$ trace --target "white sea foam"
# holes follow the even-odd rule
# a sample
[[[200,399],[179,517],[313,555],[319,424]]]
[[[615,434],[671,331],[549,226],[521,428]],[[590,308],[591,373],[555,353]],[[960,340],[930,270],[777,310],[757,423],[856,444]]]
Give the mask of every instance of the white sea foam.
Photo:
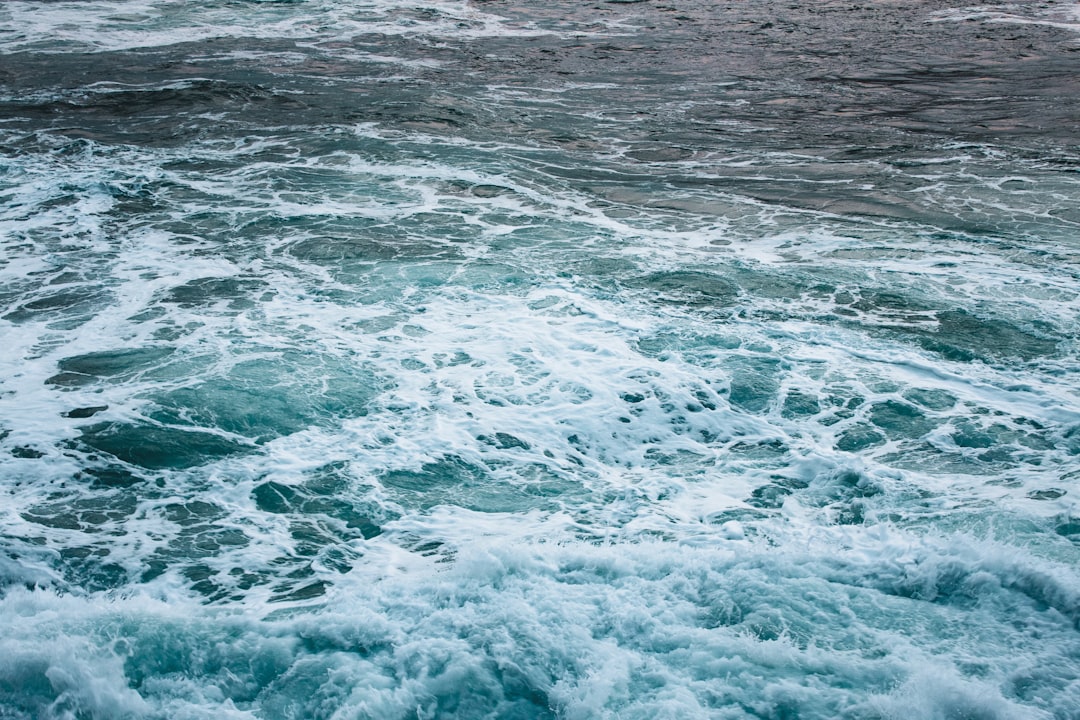
[[[654,542],[600,545],[529,541],[524,533],[508,544],[503,534],[509,518],[458,514],[433,521],[458,538],[458,560],[449,566],[373,550],[363,571],[346,576],[318,609],[257,619],[260,607],[226,614],[172,597],[167,604],[137,596],[108,600],[11,590],[3,600],[3,679],[30,689],[12,711],[39,712],[129,713],[133,717],[184,716],[222,705],[237,718],[337,712],[363,717],[493,713],[553,713],[567,717],[687,717],[709,712],[728,718],[778,713],[793,705],[809,716],[875,712],[889,718],[979,713],[987,717],[1049,718],[1069,711],[1077,699],[1071,690],[1045,694],[1069,668],[1079,588],[1066,568],[1009,559],[1011,551],[990,544],[849,529],[842,536],[792,537],[776,526],[773,548],[734,540],[699,549]],[[1028,704],[1018,704],[1001,693],[1002,684],[1028,687]]]
[[[32,49],[37,52],[110,52],[161,47],[224,38],[291,40],[307,43],[341,43],[366,35],[464,39],[498,36],[526,37],[549,33],[524,24],[515,24],[462,0],[451,0],[420,3],[391,0],[346,4],[324,0],[305,3],[302,14],[288,3],[251,3],[239,15],[229,3],[143,2],[112,2],[108,1],[35,3],[16,1],[5,3],[0,15],[6,34],[0,38],[0,47],[7,51]]]
[[[598,94],[623,92],[619,83],[570,83],[536,88],[493,86],[468,99],[432,93],[431,104],[498,119],[510,109],[554,114],[579,134],[416,131],[424,123],[281,124],[252,136],[141,147],[4,128],[5,145],[31,149],[0,158],[0,493],[0,697],[7,717],[784,717],[1067,717],[1080,702],[1076,685],[1078,427],[1074,180],[1040,159],[1011,158],[999,147],[942,143],[894,162],[834,163],[813,153],[758,149],[679,152],[638,132],[645,122],[615,105],[576,124]],[[249,15],[215,23],[220,7],[91,3],[5,4],[3,49],[120,51],[223,36],[296,39],[302,47],[375,33],[425,39],[538,32],[461,3],[253,5]],[[190,91],[209,79],[141,85],[99,84],[38,99],[82,103],[118,92]],[[661,109],[675,119],[694,108],[681,97]]]
[[[957,8],[935,12],[932,17],[936,21],[961,22],[966,21],[979,21],[999,23],[1040,25],[1080,32],[1080,5],[1073,3],[1061,3],[1059,4],[1008,4],[1001,6],[972,6],[964,8]]]
[[[233,259],[204,254],[209,242],[179,243],[161,231],[130,236],[124,243],[125,264],[111,269],[114,303],[64,336],[64,345],[40,346],[40,324],[8,325],[22,342],[5,401],[9,445],[41,447],[78,436],[83,423],[50,420],[75,406],[109,405],[93,422],[142,423],[162,395],[230,376],[239,362],[274,361],[300,345],[377,379],[378,389],[363,416],[274,439],[256,453],[220,461],[164,479],[176,491],[139,506],[150,535],[123,546],[132,569],[155,556],[180,529],[158,524],[169,504],[186,495],[228,509],[229,523],[254,542],[219,549],[205,561],[218,573],[272,562],[276,548],[291,547],[287,522],[268,524],[250,494],[260,481],[297,484],[324,462],[344,462],[352,489],[386,513],[393,536],[430,503],[474,505],[488,511],[562,512],[570,501],[588,522],[577,529],[585,538],[660,533],[707,543],[714,534],[700,523],[738,509],[783,466],[786,480],[822,487],[823,495],[809,497],[811,514],[846,512],[828,488],[829,478],[851,469],[896,494],[930,492],[954,507],[990,500],[1052,515],[1072,499],[1033,503],[1027,494],[1056,487],[1056,473],[1072,464],[1064,450],[1026,450],[1040,465],[1013,465],[1013,485],[985,486],[974,451],[958,449],[950,435],[977,410],[1065,429],[1077,424],[1075,396],[1068,383],[1004,366],[955,369],[887,340],[871,341],[856,327],[827,330],[807,320],[725,320],[717,340],[715,314],[696,319],[677,304],[656,307],[650,299],[609,298],[543,269],[568,250],[555,233],[553,246],[500,247],[501,263],[474,244],[468,263],[331,262],[297,251],[306,236],[234,247]],[[265,206],[281,217],[355,217],[404,224],[415,215],[483,209],[477,229],[484,235],[484,213],[495,212],[581,224],[592,237],[589,258],[603,257],[607,235],[651,243],[629,257],[646,258],[654,267],[677,266],[694,234],[656,232],[609,220],[572,195],[550,200],[506,178],[436,166],[397,166],[349,160],[345,166],[354,177],[394,177],[401,199],[394,204],[321,195],[320,202],[283,202],[260,188],[269,167],[248,165],[230,181],[212,184],[171,174],[167,180],[234,202],[235,222]],[[869,409],[904,400],[905,388],[951,396],[954,407],[931,412],[929,446],[914,453],[905,429],[856,463],[834,445],[873,416]],[[127,347],[153,346],[166,329],[177,352],[151,377],[64,391],[45,383],[62,359]],[[207,278],[244,279],[256,293],[274,292],[253,311],[159,304],[158,297]],[[386,486],[384,472],[420,472],[451,459],[489,475],[474,479],[489,491],[425,500],[396,479]],[[864,406],[825,426],[783,417],[782,397],[800,392],[822,399],[838,390]],[[19,511],[37,517],[51,507],[37,494],[56,487],[76,466],[58,452],[44,466],[14,457],[5,462],[16,475],[33,466],[41,487],[20,490]],[[518,192],[489,202],[438,191],[440,182],[496,183]],[[774,385],[751,411],[727,398],[738,381]],[[8,526],[14,538],[44,532],[65,545],[83,530],[36,528],[22,518]],[[357,277],[367,277],[358,304],[326,303],[326,292],[356,292]],[[565,497],[548,501],[532,493],[552,482]],[[154,305],[166,314],[148,323],[130,320]],[[522,228],[496,226],[489,239],[492,244]],[[97,169],[85,176],[88,189],[102,182]],[[871,310],[866,322],[890,328],[888,316],[876,321]],[[840,239],[818,234],[818,250]],[[138,535],[140,523],[129,517],[125,531]],[[993,277],[995,260],[988,260],[982,283]],[[798,517],[800,503],[777,500]],[[609,257],[625,264],[628,253],[620,249]],[[12,281],[21,274],[17,264],[8,267]],[[770,378],[772,365],[789,368]]]

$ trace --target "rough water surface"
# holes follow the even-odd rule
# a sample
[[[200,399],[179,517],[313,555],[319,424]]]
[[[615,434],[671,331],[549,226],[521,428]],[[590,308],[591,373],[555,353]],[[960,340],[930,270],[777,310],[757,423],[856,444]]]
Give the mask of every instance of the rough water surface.
[[[0,719],[39,718],[653,718],[1080,719],[1080,360],[1080,7],[1073,3],[839,2],[316,0],[298,1],[9,0],[0,11]]]

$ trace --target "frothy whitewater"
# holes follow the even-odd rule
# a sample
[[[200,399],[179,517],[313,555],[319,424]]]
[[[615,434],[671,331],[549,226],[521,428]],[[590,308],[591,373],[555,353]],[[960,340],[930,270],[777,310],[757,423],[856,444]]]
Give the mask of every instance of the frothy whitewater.
[[[320,0],[289,2],[102,0],[0,3],[0,719],[331,718],[634,718],[1080,719],[1080,145],[1080,11],[1073,3],[793,3]]]

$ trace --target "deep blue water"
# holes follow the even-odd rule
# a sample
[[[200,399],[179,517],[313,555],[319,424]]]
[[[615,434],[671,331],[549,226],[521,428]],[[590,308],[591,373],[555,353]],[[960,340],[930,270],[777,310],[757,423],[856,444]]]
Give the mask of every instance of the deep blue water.
[[[0,15],[0,720],[151,718],[637,718],[1080,719],[1080,281],[1080,6],[1071,3],[787,2],[266,1],[11,0]]]

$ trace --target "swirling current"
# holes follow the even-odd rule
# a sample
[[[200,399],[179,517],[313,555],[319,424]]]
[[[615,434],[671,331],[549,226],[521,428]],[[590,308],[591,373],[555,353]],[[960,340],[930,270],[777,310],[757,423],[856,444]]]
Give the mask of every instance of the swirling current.
[[[603,719],[1080,719],[1080,6],[1070,2],[607,0],[299,0],[7,0],[0,15],[0,719],[599,718]]]

